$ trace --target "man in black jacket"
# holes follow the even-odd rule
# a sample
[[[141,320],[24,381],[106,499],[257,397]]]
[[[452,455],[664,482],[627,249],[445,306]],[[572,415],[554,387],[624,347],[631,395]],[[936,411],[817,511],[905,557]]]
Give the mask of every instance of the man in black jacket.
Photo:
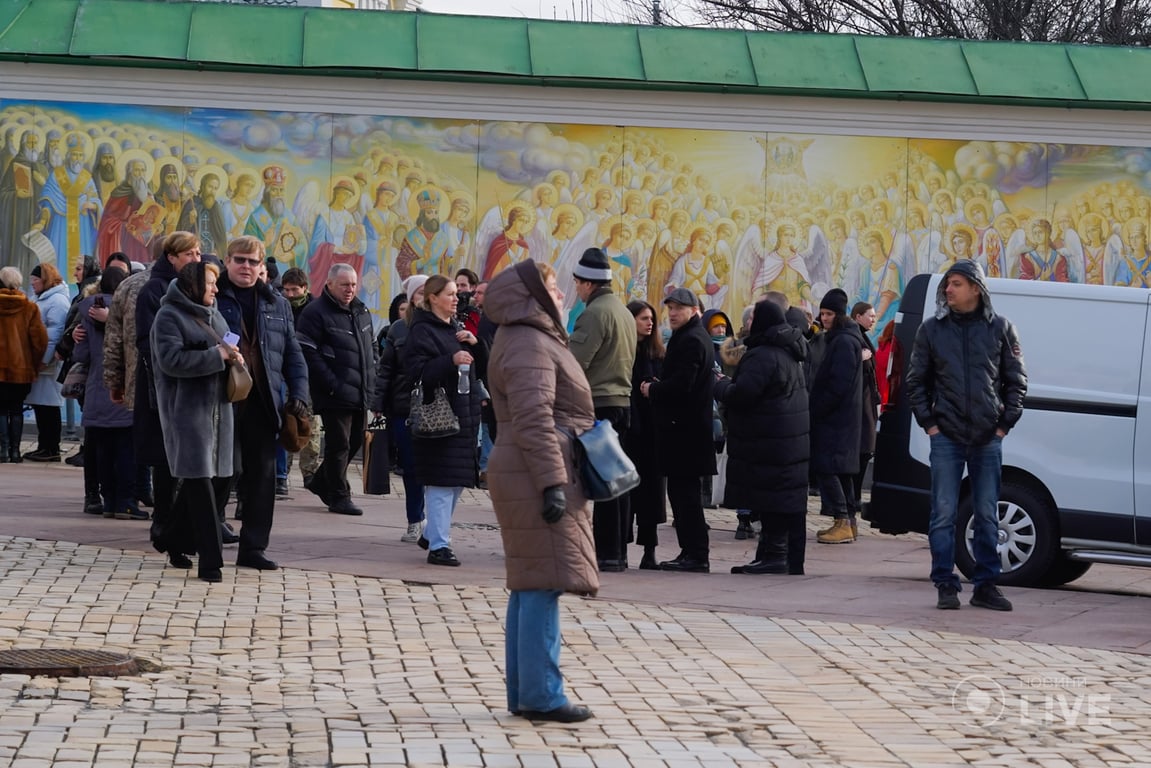
[[[713,440],[713,388],[716,377],[713,343],[699,317],[697,297],[686,288],[677,288],[664,299],[673,333],[669,341],[660,380],[642,383],[641,393],[652,400],[663,472],[667,479],[668,498],[674,514],[677,537],[681,552],[675,559],[660,563],[661,570],[709,573],[709,536],[702,505],[702,477],[716,474],[716,457]]]
[[[371,316],[365,305],[356,297],[358,278],[353,266],[341,263],[331,266],[323,293],[300,313],[297,333],[308,366],[313,402],[323,422],[325,435],[323,461],[305,487],[320,497],[332,513],[361,516],[364,512],[353,503],[346,473],[349,462],[361,446],[366,416],[373,390],[376,364],[374,331]]]
[[[982,267],[972,260],[959,260],[946,272],[938,290],[936,315],[925,320],[917,332],[906,382],[908,395],[917,423],[925,429],[931,440],[932,510],[929,533],[932,562],[931,578],[938,591],[938,609],[958,609],[960,585],[954,570],[955,527],[961,480],[965,464],[970,478],[974,533],[972,544],[975,565],[971,605],[1008,612],[1013,607],[996,586],[1001,564],[997,553],[998,507],[1002,463],[1001,440],[1021,417],[1027,381],[1018,334],[1008,319],[994,314]]]
[[[264,245],[257,237],[243,236],[229,242],[224,274],[219,277],[217,305],[231,332],[238,336],[240,349],[255,382],[247,398],[236,404],[234,428],[239,479],[237,498],[244,511],[236,565],[263,570],[274,570],[278,565],[265,556],[273,519],[275,496],[275,457],[283,411],[287,409],[298,418],[308,418],[309,406],[307,368],[299,345],[292,332],[292,312],[288,302],[257,277],[264,258]]]

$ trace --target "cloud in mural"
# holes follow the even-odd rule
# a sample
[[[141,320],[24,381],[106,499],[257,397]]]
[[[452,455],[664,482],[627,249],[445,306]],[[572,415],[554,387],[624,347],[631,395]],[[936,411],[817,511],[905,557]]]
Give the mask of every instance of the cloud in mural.
[[[519,184],[531,184],[542,180],[552,170],[566,170],[580,173],[590,163],[591,151],[585,146],[556,135],[544,124],[500,122],[483,126],[479,141],[479,160],[481,168],[496,172],[502,181]],[[472,132],[462,130],[443,137],[445,141],[454,142],[456,151],[474,151],[476,135]]]
[[[1151,187],[1151,149],[1145,148],[1126,148],[1122,152],[1118,161],[1126,173],[1134,175],[1141,176],[1145,186]]]
[[[955,153],[955,167],[959,177],[965,181],[982,181],[1004,193],[1013,193],[1026,188],[1037,188],[1046,186],[1050,180],[1051,172],[1060,162],[1087,157],[1091,151],[1091,147],[1040,143],[972,141],[960,147]]]

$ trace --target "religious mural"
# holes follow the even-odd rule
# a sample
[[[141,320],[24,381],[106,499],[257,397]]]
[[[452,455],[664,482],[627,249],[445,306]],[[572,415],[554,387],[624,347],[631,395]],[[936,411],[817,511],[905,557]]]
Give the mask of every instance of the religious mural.
[[[877,308],[877,332],[893,317],[904,286],[915,273],[944,271],[957,258],[975,258],[995,277],[1151,286],[1151,149],[1033,143],[777,134],[623,127],[5,101],[0,106],[0,263],[28,271],[37,261],[53,261],[65,276],[84,254],[103,261],[116,250],[147,263],[164,236],[179,229],[198,232],[205,252],[223,254],[228,240],[243,234],[258,236],[281,268],[304,268],[318,292],[332,263],[348,262],[361,273],[361,297],[380,319],[406,276],[471,269],[485,278],[528,257],[553,264],[570,306],[576,302],[570,271],[586,247],[601,246],[612,261],[616,292],[656,303],[676,286],[692,289],[706,306],[736,315],[766,290],[780,290],[810,309],[832,285]]]

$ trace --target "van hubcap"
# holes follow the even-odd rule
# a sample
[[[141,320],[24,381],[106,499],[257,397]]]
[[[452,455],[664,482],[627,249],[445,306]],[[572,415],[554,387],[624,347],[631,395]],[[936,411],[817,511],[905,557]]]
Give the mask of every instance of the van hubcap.
[[[1001,572],[1007,573],[1017,569],[1027,562],[1034,551],[1037,537],[1034,520],[1022,506],[1012,502],[999,501],[997,513],[996,549],[1000,560]],[[965,534],[965,541],[968,553],[973,558],[974,517],[968,522]]]

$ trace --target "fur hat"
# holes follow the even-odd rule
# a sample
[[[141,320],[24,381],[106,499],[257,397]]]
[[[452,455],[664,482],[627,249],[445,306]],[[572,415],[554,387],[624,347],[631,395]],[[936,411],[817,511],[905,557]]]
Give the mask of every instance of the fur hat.
[[[612,282],[611,266],[607,256],[601,249],[592,247],[585,250],[573,272],[574,277],[591,282]]]

